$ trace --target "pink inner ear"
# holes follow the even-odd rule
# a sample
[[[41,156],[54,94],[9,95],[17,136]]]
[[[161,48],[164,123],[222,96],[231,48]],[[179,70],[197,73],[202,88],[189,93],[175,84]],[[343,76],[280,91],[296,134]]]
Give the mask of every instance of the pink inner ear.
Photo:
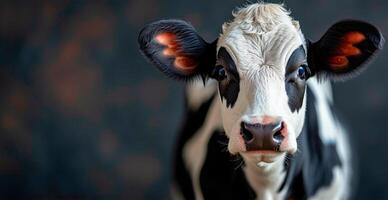
[[[347,67],[347,66],[349,62],[346,56],[331,56],[333,57],[329,57],[329,61],[330,65],[331,66],[333,70],[339,70],[344,68]]]
[[[175,58],[174,63],[174,67],[180,71],[185,74],[189,74],[193,72],[196,68],[197,64],[196,60],[187,56],[184,55],[181,51],[181,46],[178,42],[177,40],[177,36],[173,33],[167,32],[163,32],[155,36],[155,40],[160,44],[165,46],[165,48],[162,53],[164,56],[169,57]]]
[[[356,47],[349,43],[344,43],[340,46],[339,47],[339,55],[348,56],[355,56],[361,54],[361,53],[360,49]]]
[[[155,36],[155,38],[158,42],[159,43],[166,46],[175,45],[176,45],[176,35],[172,33],[166,32],[162,33],[161,33]]]
[[[359,32],[349,32],[344,35],[341,39],[341,41],[339,45],[336,50],[336,52],[333,56],[329,57],[328,61],[333,70],[339,70],[346,69],[348,66],[349,62],[348,57],[353,56],[358,56],[362,53],[360,49],[353,45],[360,43],[366,39],[365,35]]]
[[[365,40],[366,39],[365,35],[359,32],[350,32],[346,34],[342,37],[343,42],[347,43],[356,44],[361,42]]]

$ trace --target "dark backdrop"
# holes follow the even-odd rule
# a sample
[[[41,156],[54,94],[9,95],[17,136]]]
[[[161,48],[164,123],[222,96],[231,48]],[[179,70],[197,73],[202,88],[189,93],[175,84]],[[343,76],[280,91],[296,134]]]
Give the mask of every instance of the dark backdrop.
[[[0,199],[15,198],[75,199],[94,198],[119,199],[167,199],[168,182],[170,175],[172,146],[177,128],[182,117],[183,105],[183,85],[167,79],[140,56],[136,41],[139,29],[148,22],[162,18],[182,18],[190,21],[209,42],[216,38],[224,21],[231,18],[231,11],[236,6],[242,5],[243,1],[231,0],[200,0],[180,1],[176,0],[84,1],[25,1],[3,0],[0,4]],[[387,172],[388,156],[388,107],[387,102],[388,72],[386,51],[383,51],[367,71],[356,79],[333,85],[337,108],[347,120],[354,147],[354,154],[359,162],[359,173],[355,174],[358,179],[359,187],[355,189],[357,199],[388,199],[388,176]],[[354,18],[366,20],[380,27],[385,36],[388,32],[388,2],[384,0],[307,0],[285,2],[299,21],[306,36],[316,41],[332,23],[343,18]]]

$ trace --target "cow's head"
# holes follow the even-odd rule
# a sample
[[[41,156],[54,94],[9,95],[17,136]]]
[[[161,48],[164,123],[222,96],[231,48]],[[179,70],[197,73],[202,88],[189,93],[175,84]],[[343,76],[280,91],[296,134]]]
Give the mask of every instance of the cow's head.
[[[150,24],[141,31],[139,38],[140,47],[145,56],[163,72],[174,79],[189,80],[199,76],[205,79],[210,77],[218,81],[219,94],[222,104],[221,110],[224,129],[229,139],[228,150],[233,154],[247,154],[251,152],[280,155],[286,153],[294,153],[297,149],[296,139],[301,132],[304,122],[306,103],[306,83],[311,77],[315,76],[322,81],[329,80],[343,80],[353,76],[364,69],[366,63],[383,44],[383,38],[380,32],[372,25],[365,22],[353,20],[346,20],[338,22],[329,28],[318,42],[310,42],[304,38],[297,21],[293,20],[281,5],[258,3],[241,9],[234,13],[234,18],[231,22],[223,24],[221,36],[212,43],[206,43],[188,23],[178,20],[162,20]]]

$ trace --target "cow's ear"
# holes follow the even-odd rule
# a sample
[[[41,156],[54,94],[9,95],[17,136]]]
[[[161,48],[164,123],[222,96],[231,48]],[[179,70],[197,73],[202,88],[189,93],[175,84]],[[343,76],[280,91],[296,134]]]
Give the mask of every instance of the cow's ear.
[[[200,37],[192,26],[186,22],[181,20],[160,20],[147,25],[143,28],[139,34],[138,41],[141,51],[156,67],[171,78],[182,80],[188,80],[199,75],[206,76],[211,72],[215,64],[216,56],[216,41],[210,44],[206,42]]]
[[[366,68],[366,65],[377,51],[381,49],[384,43],[384,38],[378,29],[374,26],[365,22],[354,20],[345,20],[336,23],[330,27],[320,40],[314,43],[310,43],[309,47],[309,64],[311,67],[312,72],[318,76],[318,78],[328,78],[332,80],[344,80],[358,74],[361,71]]]

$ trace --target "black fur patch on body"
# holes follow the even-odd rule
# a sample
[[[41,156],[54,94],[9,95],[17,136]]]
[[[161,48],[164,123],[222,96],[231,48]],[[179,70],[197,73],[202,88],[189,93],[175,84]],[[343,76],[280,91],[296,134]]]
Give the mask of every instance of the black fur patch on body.
[[[183,149],[186,144],[203,125],[206,118],[211,105],[215,96],[213,95],[210,99],[206,100],[197,110],[191,110],[188,105],[186,100],[186,104],[185,106],[187,110],[185,114],[185,118],[183,121],[183,125],[178,135],[178,140],[177,138],[174,159],[174,166],[173,177],[176,184],[185,199],[195,199],[191,176],[188,170],[185,165],[183,157]]]
[[[306,199],[315,195],[319,189],[330,186],[334,178],[333,169],[337,166],[341,167],[342,165],[336,148],[336,144],[324,144],[320,137],[315,104],[316,100],[311,90],[307,87],[307,93],[308,97],[307,102],[305,123],[302,132],[298,138],[298,147],[299,151],[288,160],[288,165],[286,165],[287,173],[285,180],[279,191],[280,191],[286,186],[288,186],[287,197],[294,199]]]
[[[206,158],[200,174],[200,185],[204,199],[242,199],[246,200],[255,199],[257,196],[247,181],[241,165],[242,160],[238,161],[233,161],[231,156],[222,143],[229,141],[223,132],[215,130],[209,141]]]

